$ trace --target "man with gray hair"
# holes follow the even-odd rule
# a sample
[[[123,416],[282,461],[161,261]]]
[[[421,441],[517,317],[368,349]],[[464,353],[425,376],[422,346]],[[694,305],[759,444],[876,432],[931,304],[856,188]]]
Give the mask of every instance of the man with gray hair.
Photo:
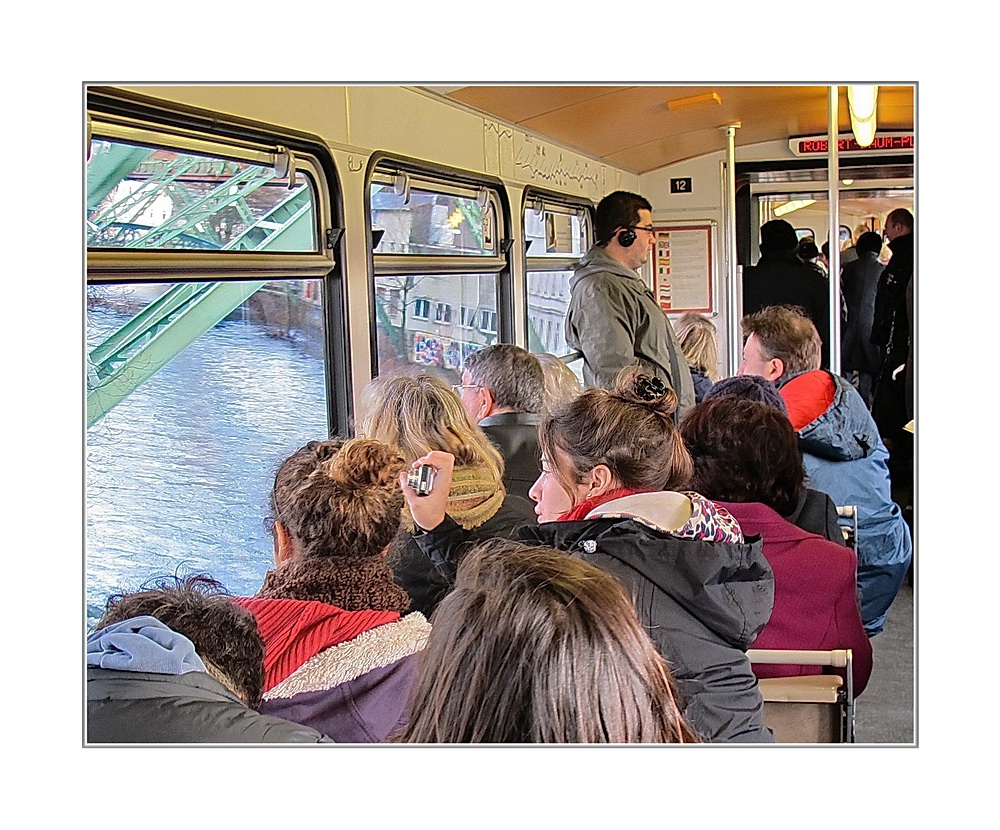
[[[540,363],[531,353],[513,344],[496,344],[472,353],[466,358],[461,383],[453,387],[471,417],[484,431],[503,456],[505,464],[504,483],[508,493],[525,497],[541,471],[538,429],[544,398],[544,375]]]

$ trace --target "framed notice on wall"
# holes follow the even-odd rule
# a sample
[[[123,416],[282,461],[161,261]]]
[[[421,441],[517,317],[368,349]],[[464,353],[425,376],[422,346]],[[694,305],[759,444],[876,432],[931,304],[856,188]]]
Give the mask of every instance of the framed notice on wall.
[[[714,238],[715,222],[711,221],[654,223],[655,245],[653,251],[653,292],[663,311],[673,314],[690,311],[707,314],[713,310],[715,275]]]

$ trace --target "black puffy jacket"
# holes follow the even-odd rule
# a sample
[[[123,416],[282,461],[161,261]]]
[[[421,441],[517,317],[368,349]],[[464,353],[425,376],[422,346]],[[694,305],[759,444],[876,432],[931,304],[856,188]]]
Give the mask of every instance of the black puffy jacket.
[[[696,541],[674,537],[633,518],[600,518],[591,520],[524,525],[518,535],[520,541],[551,546],[566,551],[616,576],[634,599],[638,616],[671,668],[684,703],[684,712],[690,724],[705,740],[713,742],[773,742],[773,738],[763,721],[763,700],[745,652],[771,616],[774,593],[773,571],[765,558],[760,536],[743,543]],[[454,580],[452,551],[466,539],[466,533],[449,517],[432,532],[413,537],[429,561]]]
[[[758,536],[742,544],[681,539],[656,530],[634,519],[600,519],[572,522],[552,522],[524,529],[522,535],[569,552],[616,576],[634,600],[638,616],[670,667],[684,703],[685,718],[705,740],[713,742],[773,742],[773,737],[763,722],[763,700],[745,651],[770,618],[774,593],[773,573],[763,554],[763,542]]]

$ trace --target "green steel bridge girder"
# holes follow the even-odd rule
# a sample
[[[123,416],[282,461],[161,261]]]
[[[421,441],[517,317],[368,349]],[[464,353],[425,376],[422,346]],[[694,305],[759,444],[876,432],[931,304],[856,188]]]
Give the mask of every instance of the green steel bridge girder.
[[[92,387],[88,381],[87,404],[87,427],[91,426],[191,344],[242,304],[264,285],[266,281],[224,282],[214,283],[188,302],[186,308],[152,336],[139,353],[129,359],[104,380],[98,378],[88,354],[88,380],[97,382]]]

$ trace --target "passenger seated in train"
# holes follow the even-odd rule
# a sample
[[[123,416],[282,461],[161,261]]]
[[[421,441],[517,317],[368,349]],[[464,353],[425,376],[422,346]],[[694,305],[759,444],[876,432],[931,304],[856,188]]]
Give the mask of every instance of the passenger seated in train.
[[[264,646],[253,616],[236,604],[219,583],[203,574],[182,578],[154,580],[144,590],[110,596],[103,616],[87,639],[87,716],[86,739],[87,743],[324,743],[330,740],[312,729],[258,712],[264,683]]]
[[[838,506],[854,505],[857,512],[858,585],[861,596],[861,615],[869,637],[883,630],[887,612],[906,575],[912,554],[912,540],[899,506],[892,501],[886,448],[870,413],[856,389],[846,380],[820,368],[820,338],[813,323],[800,310],[790,306],[772,306],[742,319],[746,340],[739,374],[756,374],[775,382],[787,406],[792,425],[797,431],[809,482],[814,487],[829,494]]]
[[[598,566],[618,578],[635,601],[640,620],[670,666],[682,697],[686,718],[701,739],[709,741],[770,742],[773,738],[763,722],[763,701],[745,651],[768,620],[773,602],[773,575],[759,540],[746,541],[734,517],[697,493],[676,491],[688,484],[693,464],[671,417],[677,403],[675,393],[661,381],[626,366],[612,391],[592,387],[543,417],[540,433],[544,469],[531,491],[540,524],[524,526],[519,535],[524,540],[557,548]],[[445,498],[432,494],[421,499],[404,481],[404,492],[416,525],[415,543],[435,562],[449,562],[449,552],[466,538],[463,530],[447,512]],[[441,483],[448,484],[453,460],[447,453],[434,452],[416,460],[436,467]]]
[[[718,351],[715,325],[705,316],[690,311],[681,315],[673,326],[688,363],[694,387],[695,401],[700,402],[718,379]]]
[[[449,386],[442,379],[429,375],[414,377],[396,376],[376,378],[366,391],[360,434],[383,442],[394,448],[408,464],[432,451],[443,451],[455,456],[455,471],[446,488],[448,513],[468,535],[469,545],[495,537],[511,537],[521,525],[534,520],[533,504],[524,497],[508,494],[503,485],[504,462],[499,452],[482,430],[471,421],[467,411]],[[412,538],[412,518],[406,513],[403,520],[404,528],[393,542],[388,556],[396,581],[409,595],[412,609],[430,617],[439,602],[453,587],[455,570],[464,548],[452,551],[448,563],[433,563]]]
[[[261,711],[305,724],[342,743],[380,743],[406,723],[416,664],[431,627],[420,612],[406,614],[410,598],[395,582],[383,555],[399,528],[404,504],[397,478],[405,463],[391,448],[374,440],[335,440],[311,441],[283,462],[275,478],[272,499],[275,569],[269,571],[255,597],[238,600],[257,618],[265,643],[265,685]]]
[[[838,518],[837,507],[827,494],[803,485],[799,490],[798,500],[791,512],[782,514],[785,519],[805,531],[819,535],[839,545],[847,546]],[[772,382],[756,375],[737,375],[718,381],[706,395],[706,401],[724,397],[731,397],[765,403],[775,408],[788,418],[788,411],[783,398]]]
[[[592,565],[549,547],[533,547],[499,539],[485,542],[468,553],[459,565],[455,589],[439,605],[417,683],[413,718],[398,740],[413,743],[692,743],[698,740],[682,716],[669,669],[637,619],[634,606],[616,579]]]
[[[862,693],[872,671],[872,649],[861,620],[857,599],[855,551],[798,528],[782,516],[796,505],[805,477],[797,437],[786,415],[766,404],[724,396],[698,405],[683,417],[680,432],[695,464],[690,486],[727,510],[737,519],[744,533],[762,536],[764,554],[774,572],[774,607],[770,618],[753,643],[755,649],[853,649],[854,695]],[[820,673],[820,666],[791,666],[759,664],[754,669],[758,678]]]
[[[527,498],[528,491],[540,472],[540,454],[537,435],[544,398],[544,377],[541,366],[533,354],[514,344],[495,344],[469,354],[465,360],[461,382],[455,389],[469,414],[500,452],[504,462],[503,484],[509,493]]]
[[[560,402],[573,398],[582,391],[582,384],[573,371],[561,358],[549,353],[539,353],[535,355],[543,370],[545,391],[543,411],[549,411]]]

